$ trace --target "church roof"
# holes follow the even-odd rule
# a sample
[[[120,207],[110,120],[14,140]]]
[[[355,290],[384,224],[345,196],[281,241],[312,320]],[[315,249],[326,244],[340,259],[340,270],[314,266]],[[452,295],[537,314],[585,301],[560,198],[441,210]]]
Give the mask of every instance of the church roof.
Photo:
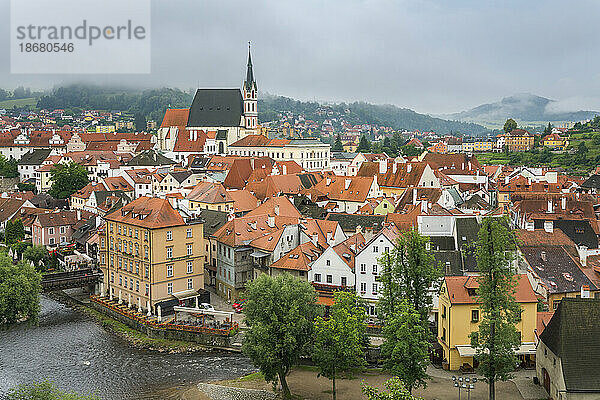
[[[236,127],[240,126],[243,113],[243,102],[241,93],[239,89],[198,89],[195,95],[190,109],[187,123],[187,127]]]

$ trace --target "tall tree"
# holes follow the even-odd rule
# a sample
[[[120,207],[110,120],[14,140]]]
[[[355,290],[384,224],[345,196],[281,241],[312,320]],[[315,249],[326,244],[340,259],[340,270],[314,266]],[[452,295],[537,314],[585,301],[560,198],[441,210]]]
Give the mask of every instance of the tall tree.
[[[41,275],[32,266],[27,263],[22,262],[17,264],[13,264],[12,260],[4,254],[0,254],[0,325],[17,323],[20,319],[26,319],[32,323],[36,322],[40,310],[39,299]]]
[[[66,164],[60,163],[50,170],[52,185],[49,194],[54,197],[60,199],[64,199],[70,197],[72,194],[81,189],[89,183],[89,179],[87,174],[87,170],[82,166],[74,162],[70,162]]]
[[[306,281],[302,281],[288,274],[283,274],[274,278],[263,274],[247,285],[246,293],[247,301],[244,308],[245,322],[248,328],[244,338],[243,351],[262,372],[266,381],[271,382],[275,385],[278,379],[281,384],[284,398],[290,398],[291,394],[286,378],[291,369],[298,361],[300,356],[307,353],[313,338],[315,318],[320,315],[321,309],[316,303],[317,295],[312,285]]]
[[[553,127],[551,123],[549,122],[547,126],[546,126],[544,130],[544,134],[547,135],[552,133]]]
[[[9,219],[6,223],[4,235],[6,245],[11,246],[19,241],[24,239],[25,233],[23,224],[21,219],[17,219],[13,221]]]
[[[510,118],[505,122],[504,127],[504,131],[505,133],[509,133],[518,127],[517,123],[514,119]]]
[[[139,113],[135,113],[134,118],[134,122],[136,130],[137,131],[146,131],[147,127],[147,122],[145,117],[144,114],[137,112]]]
[[[365,135],[362,135],[359,142],[357,149],[358,152],[369,152],[371,148],[371,144],[367,139]]]
[[[516,283],[512,266],[513,252],[516,242],[513,234],[508,228],[507,220],[488,217],[483,219],[479,234],[476,251],[477,264],[481,274],[478,278],[479,287],[477,293],[482,316],[478,331],[471,333],[471,344],[476,350],[476,358],[479,362],[478,372],[484,376],[489,385],[489,400],[495,400],[495,382],[508,380],[517,360],[515,353],[516,348],[520,345],[520,339],[515,325],[520,319],[521,309],[514,296]]]
[[[27,248],[23,253],[24,259],[30,262],[33,262],[38,270],[45,270],[47,267],[40,265],[40,262],[48,259],[49,255],[47,248],[43,245],[34,245]]]
[[[366,324],[365,320],[366,308],[364,301],[352,292],[339,291],[334,293],[334,303],[331,307],[329,319],[325,319],[320,316],[315,320],[315,338],[313,354],[313,360],[319,369],[320,374],[332,380],[332,399],[336,400],[336,374],[365,365],[364,348],[366,344]]]
[[[381,392],[376,388],[363,383],[362,386],[362,391],[368,400],[420,400],[421,398],[414,397],[405,387],[402,382],[398,377],[393,377],[384,383],[385,388],[389,391],[385,392]]]
[[[344,151],[343,146],[339,132],[336,137],[332,151],[338,152],[342,152]]]
[[[384,253],[379,261],[382,266],[380,281],[382,285],[382,296],[379,301],[378,316],[386,320],[396,315],[401,311],[399,299],[405,298],[421,316],[422,320],[426,320],[433,304],[432,294],[439,285],[442,272],[431,251],[428,238],[419,234],[415,229],[402,234],[397,241],[395,246],[388,252]]]
[[[384,360],[383,369],[401,378],[410,394],[414,388],[426,385],[427,374],[426,370],[429,363],[430,333],[427,320],[422,320],[421,315],[406,299],[399,300],[399,312],[387,320],[383,328],[384,341],[381,347],[381,353]]]

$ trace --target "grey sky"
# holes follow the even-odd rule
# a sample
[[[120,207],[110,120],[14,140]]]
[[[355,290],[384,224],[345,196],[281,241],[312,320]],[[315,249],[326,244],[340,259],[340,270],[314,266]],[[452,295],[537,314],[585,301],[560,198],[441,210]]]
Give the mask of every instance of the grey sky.
[[[459,111],[517,93],[528,92],[559,100],[556,109],[569,110],[582,108],[600,110],[600,53],[597,46],[597,21],[600,16],[600,1],[575,1],[365,0],[294,1],[224,0],[153,0],[152,5],[152,71],[150,75],[55,76],[49,75],[11,75],[9,71],[9,0],[0,0],[0,48],[4,56],[0,58],[0,87],[11,87],[21,85],[43,88],[67,81],[88,81],[98,83],[124,83],[138,86],[213,87],[238,87],[245,73],[247,40],[252,41],[255,73],[260,90],[301,99],[340,101],[362,100],[377,103],[390,103],[428,113],[445,113]]]

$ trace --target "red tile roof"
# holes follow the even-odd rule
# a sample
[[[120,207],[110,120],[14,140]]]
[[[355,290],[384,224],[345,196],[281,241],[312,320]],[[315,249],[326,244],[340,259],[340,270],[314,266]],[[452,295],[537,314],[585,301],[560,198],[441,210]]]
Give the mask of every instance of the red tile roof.
[[[445,277],[445,281],[448,292],[448,295],[452,304],[477,304],[477,295],[471,296],[468,292],[467,288],[476,289],[480,286],[477,281],[477,277],[471,276],[453,276],[449,277]],[[514,296],[518,303],[528,303],[537,302],[537,298],[529,281],[525,274],[515,275],[517,284],[516,284]]]
[[[185,225],[185,221],[181,216],[171,205],[167,199],[142,196],[123,207],[104,217],[108,221],[118,222],[152,229]]]

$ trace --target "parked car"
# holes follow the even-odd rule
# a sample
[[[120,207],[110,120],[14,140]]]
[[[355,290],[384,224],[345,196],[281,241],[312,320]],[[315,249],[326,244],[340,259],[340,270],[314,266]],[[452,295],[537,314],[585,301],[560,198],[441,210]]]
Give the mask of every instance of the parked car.
[[[200,306],[200,308],[208,311],[215,311],[214,307],[211,304],[207,303],[201,303]]]

